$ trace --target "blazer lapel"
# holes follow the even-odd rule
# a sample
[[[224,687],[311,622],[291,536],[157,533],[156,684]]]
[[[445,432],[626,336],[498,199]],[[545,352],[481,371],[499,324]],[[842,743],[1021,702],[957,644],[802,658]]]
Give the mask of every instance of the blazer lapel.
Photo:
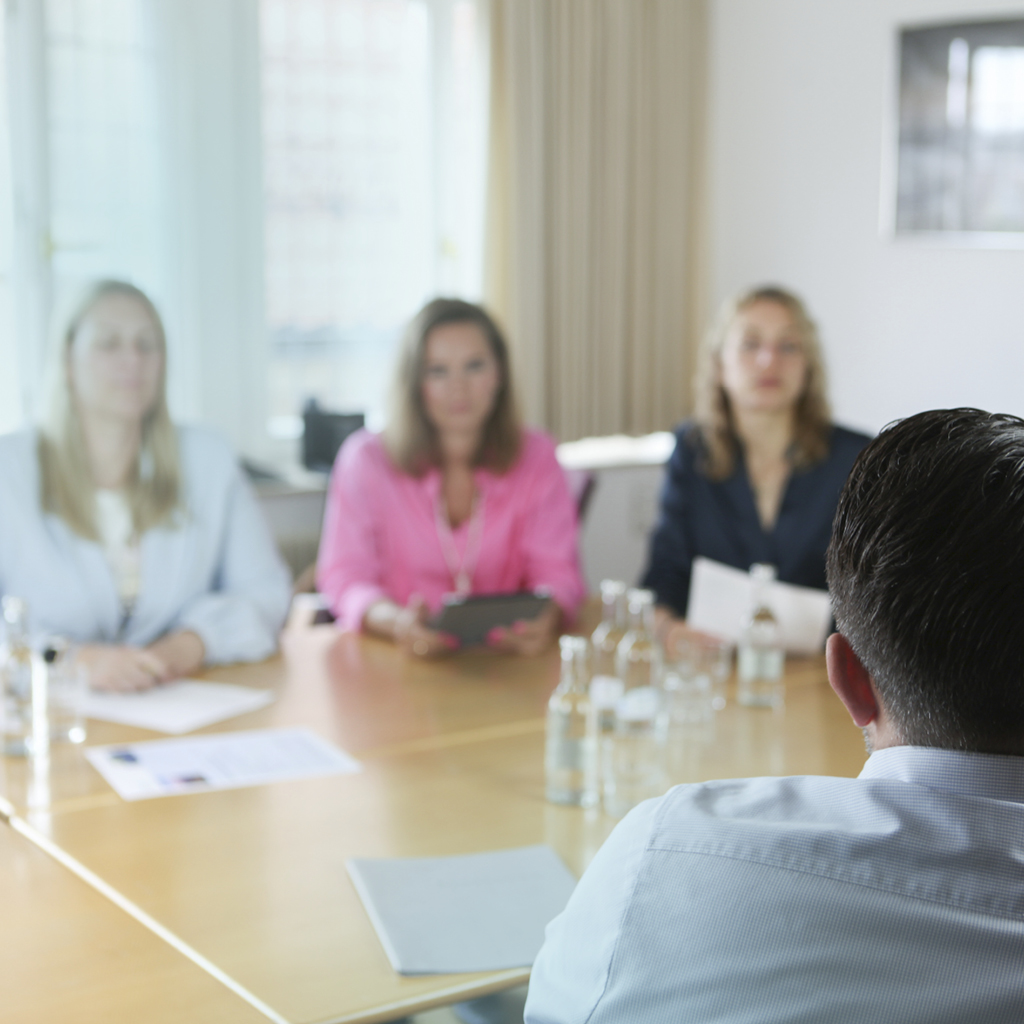
[[[748,477],[741,452],[738,454],[735,472],[715,489],[723,502],[721,523],[722,529],[731,534],[738,550],[743,551],[749,564],[760,561],[774,562],[774,543],[772,537],[764,531],[757,509],[754,493]]]

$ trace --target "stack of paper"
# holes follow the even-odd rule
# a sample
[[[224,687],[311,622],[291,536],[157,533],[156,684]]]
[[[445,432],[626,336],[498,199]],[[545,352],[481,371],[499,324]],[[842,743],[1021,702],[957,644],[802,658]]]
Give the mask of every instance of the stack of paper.
[[[354,859],[347,862],[348,871],[394,969],[401,974],[454,973],[498,970],[530,966],[542,946],[546,924],[564,909],[576,880],[549,846],[538,846],[445,858]]]
[[[88,718],[141,727],[171,734],[182,734],[263,707],[274,700],[272,692],[227,684],[190,680],[179,680],[144,691],[128,693],[90,692],[83,703],[83,714]]]

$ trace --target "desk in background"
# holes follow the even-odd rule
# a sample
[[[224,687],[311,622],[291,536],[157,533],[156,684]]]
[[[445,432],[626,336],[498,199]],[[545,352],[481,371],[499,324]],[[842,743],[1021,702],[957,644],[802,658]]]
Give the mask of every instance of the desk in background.
[[[292,572],[293,577],[297,577],[316,560],[326,499],[326,475],[309,473],[293,481],[278,480],[262,480],[254,482],[255,491],[268,525],[282,556]]]
[[[357,756],[366,767],[362,774],[130,803],[122,802],[74,749],[59,750],[52,773],[50,811],[30,820],[73,860],[94,873],[271,1009],[274,1019],[292,1022],[378,1021],[520,983],[527,971],[406,978],[394,975],[344,869],[348,856],[445,855],[545,842],[553,846],[576,873],[582,871],[615,823],[599,813],[549,805],[543,799],[544,710],[558,673],[557,651],[536,659],[510,659],[480,652],[431,663],[411,662],[386,643],[321,627],[288,636],[285,656],[257,666],[211,670],[210,678],[274,689],[279,699],[269,707],[208,731],[303,724]],[[863,742],[825,681],[820,659],[791,665],[786,714],[729,706],[719,717],[713,734],[684,737],[675,750],[673,773],[677,781],[745,775],[806,773],[856,775],[864,761]],[[5,761],[3,790],[24,814],[30,779],[24,762]],[[94,722],[91,743],[141,739],[143,731]],[[114,1019],[105,1012],[89,1016],[89,990],[65,993],[75,1021]],[[56,904],[39,897],[38,920],[51,923]],[[38,941],[49,943],[44,922]]]

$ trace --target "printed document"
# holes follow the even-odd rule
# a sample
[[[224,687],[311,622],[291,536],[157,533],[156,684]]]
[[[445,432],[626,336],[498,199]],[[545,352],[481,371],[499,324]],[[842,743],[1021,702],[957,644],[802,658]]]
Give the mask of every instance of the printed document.
[[[131,801],[154,797],[220,789],[237,788],[321,776],[359,772],[362,766],[349,755],[308,730],[297,728],[246,731],[87,748],[86,757],[123,799]]]
[[[749,573],[703,557],[696,557],[693,562],[686,623],[695,628],[738,643],[752,608],[753,584]],[[831,621],[831,604],[826,591],[777,582],[771,585],[769,593],[772,608],[778,621],[782,645],[787,651],[798,654],[822,654]]]

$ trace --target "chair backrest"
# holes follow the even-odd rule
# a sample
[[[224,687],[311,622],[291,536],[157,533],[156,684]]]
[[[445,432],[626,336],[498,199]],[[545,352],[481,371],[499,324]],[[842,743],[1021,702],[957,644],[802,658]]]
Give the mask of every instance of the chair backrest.
[[[582,524],[596,485],[596,477],[594,473],[588,470],[563,468],[563,472],[576,506],[578,522]]]

